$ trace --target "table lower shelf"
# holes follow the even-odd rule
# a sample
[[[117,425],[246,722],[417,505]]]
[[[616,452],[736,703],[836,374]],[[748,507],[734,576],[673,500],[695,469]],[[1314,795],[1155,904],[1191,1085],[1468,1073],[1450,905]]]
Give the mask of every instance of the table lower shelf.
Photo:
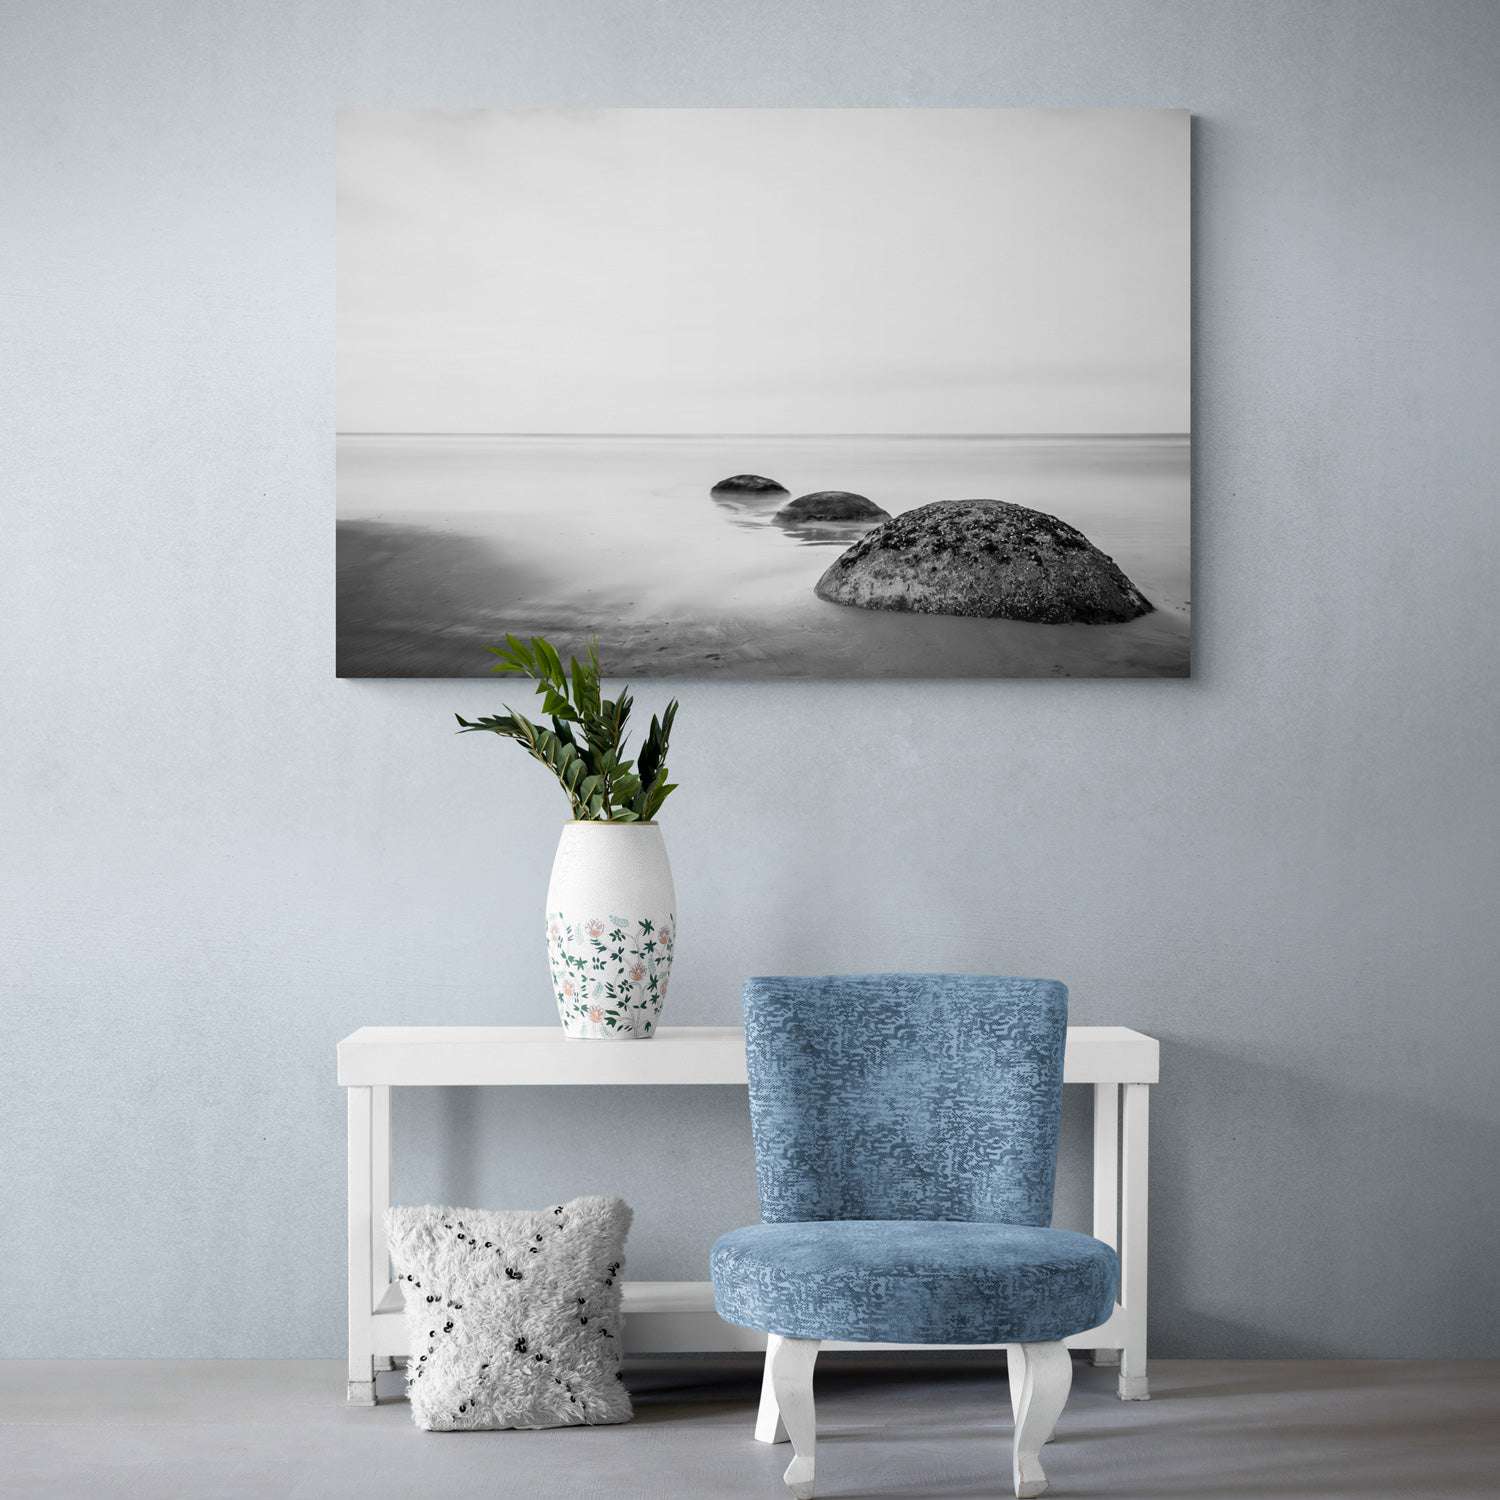
[[[759,1352],[765,1349],[765,1334],[721,1321],[714,1308],[712,1285],[709,1281],[626,1282],[622,1287],[626,1354],[752,1351]],[[378,1300],[373,1313],[373,1353],[380,1357],[405,1356],[408,1352],[400,1284],[390,1282]],[[1118,1350],[1125,1346],[1123,1309],[1117,1304],[1113,1315],[1102,1325],[1072,1336],[1065,1341],[1070,1348],[1089,1350]],[[985,1348],[1004,1349],[1006,1345],[904,1345],[869,1342],[828,1342],[825,1350],[883,1350],[912,1347],[934,1349]]]

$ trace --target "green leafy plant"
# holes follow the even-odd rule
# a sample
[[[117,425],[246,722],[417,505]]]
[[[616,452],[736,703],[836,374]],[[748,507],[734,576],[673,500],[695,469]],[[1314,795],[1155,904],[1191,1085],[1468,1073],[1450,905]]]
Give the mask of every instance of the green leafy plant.
[[[602,698],[597,645],[591,645],[584,661],[573,658],[565,669],[557,652],[542,636],[528,642],[507,634],[505,645],[485,648],[499,658],[492,671],[534,679],[550,728],[533,721],[505,706],[504,713],[471,722],[456,714],[461,732],[485,731],[515,740],[556,776],[569,800],[575,821],[651,822],[676,785],[669,781],[666,760],[670,733],[678,705],[674,698],[659,719],[653,716],[636,762],[625,757],[625,730],[633,703],[627,688],[614,700]]]

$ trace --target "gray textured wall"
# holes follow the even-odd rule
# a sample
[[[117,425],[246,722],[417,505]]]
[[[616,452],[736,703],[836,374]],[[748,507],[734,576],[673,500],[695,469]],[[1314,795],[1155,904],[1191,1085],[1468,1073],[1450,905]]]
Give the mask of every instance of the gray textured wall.
[[[746,972],[891,966],[979,968],[1068,978],[1077,1021],[1132,1023],[1164,1040],[1154,1146],[1153,1318],[1157,1353],[1489,1356],[1497,1343],[1497,1006],[1497,470],[1500,7],[1492,3],[770,3],[83,4],[20,0],[0,16],[5,394],[0,853],[5,895],[0,1111],[6,1270],[0,1282],[2,1352],[23,1355],[329,1355],[342,1347],[342,1100],[333,1083],[333,1042],[363,1022],[548,1022],[537,915],[563,804],[508,747],[452,738],[450,712],[490,709],[499,691],[474,682],[337,682],[332,675],[333,123],[337,104],[1178,105],[1196,112],[1196,678],[1192,681],[685,686],[669,823],[684,933],[669,1020],[731,1022]],[[401,1193],[505,1203],[618,1186],[638,1204],[634,1274],[697,1276],[713,1235],[754,1215],[744,1101],[725,1091],[418,1096],[398,1101]],[[1076,1219],[1083,1189],[1072,1149],[1061,1209]]]

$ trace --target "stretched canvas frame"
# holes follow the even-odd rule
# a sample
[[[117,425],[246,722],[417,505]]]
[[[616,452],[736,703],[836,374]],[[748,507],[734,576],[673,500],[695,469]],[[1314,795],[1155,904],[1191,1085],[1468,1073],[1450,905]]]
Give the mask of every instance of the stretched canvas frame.
[[[479,676],[491,670],[485,646],[507,634],[545,634],[566,656],[593,641],[614,676],[1187,676],[1190,638],[1189,117],[1179,110],[854,110],[355,111],[340,118],[338,184],[338,672],[344,676]]]

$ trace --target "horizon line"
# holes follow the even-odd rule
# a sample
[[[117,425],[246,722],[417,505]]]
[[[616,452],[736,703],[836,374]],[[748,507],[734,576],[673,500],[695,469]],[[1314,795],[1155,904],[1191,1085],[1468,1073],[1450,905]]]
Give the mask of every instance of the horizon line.
[[[1192,431],[1141,432],[929,433],[791,432],[637,433],[575,431],[566,432],[450,431],[336,429],[336,437],[431,437],[588,438],[631,439],[647,440],[679,438],[725,441],[779,439],[826,439],[899,440],[933,439],[982,441],[1009,440],[1023,441],[1077,439],[1108,440],[1190,440]]]

